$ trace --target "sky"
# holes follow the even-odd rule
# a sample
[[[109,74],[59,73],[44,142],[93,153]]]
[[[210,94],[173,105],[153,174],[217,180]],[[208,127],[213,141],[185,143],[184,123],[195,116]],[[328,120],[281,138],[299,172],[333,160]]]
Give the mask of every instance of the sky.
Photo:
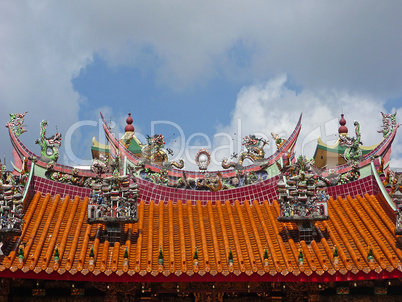
[[[355,136],[353,121],[360,121],[363,145],[370,146],[380,142],[381,112],[398,112],[397,119],[402,120],[402,33],[401,1],[244,1],[27,1],[0,0],[0,124],[7,124],[10,113],[28,112],[25,119],[28,132],[21,135],[22,142],[36,154],[40,154],[39,146],[33,143],[39,137],[40,121],[48,120],[47,136],[61,132],[63,139],[59,162],[70,165],[90,165],[92,136],[104,143],[103,131],[99,123],[100,111],[113,127],[113,131],[118,137],[123,134],[127,113],[131,111],[137,136],[144,144],[146,135],[161,133],[165,136],[167,146],[175,152],[171,159],[184,158],[187,169],[197,169],[193,160],[199,148],[207,148],[213,153],[210,169],[218,169],[222,159],[242,150],[242,138],[253,133],[269,139],[272,131],[284,138],[290,135],[302,113],[302,129],[295,152],[313,157],[318,135],[329,144],[335,143],[340,114],[344,112],[350,136]],[[391,167],[402,167],[402,135],[400,129],[393,145]],[[7,129],[0,127],[0,155],[5,154],[8,163],[12,158]],[[268,156],[276,150],[273,142],[265,149]]]

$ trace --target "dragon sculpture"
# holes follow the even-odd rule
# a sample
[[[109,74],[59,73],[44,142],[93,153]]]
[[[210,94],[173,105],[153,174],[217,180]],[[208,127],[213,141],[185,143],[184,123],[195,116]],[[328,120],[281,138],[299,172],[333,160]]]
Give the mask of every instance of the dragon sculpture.
[[[346,148],[342,157],[350,164],[353,164],[360,161],[362,157],[362,151],[360,148],[361,143],[362,145],[361,139],[360,126],[359,122],[355,121],[354,124],[355,128],[356,138],[351,138],[345,135],[341,135],[339,138],[340,143],[338,144],[341,146],[345,146]]]
[[[142,155],[146,160],[150,160],[151,162],[155,162],[163,164],[168,162],[168,156],[164,149],[164,145],[165,143],[163,134],[156,134],[152,137],[148,136],[147,139],[147,143],[142,149]],[[184,166],[184,162],[181,158],[177,162],[175,161],[170,162],[169,164],[181,170]]]
[[[61,145],[61,139],[62,135],[59,133],[57,133],[49,138],[46,137],[46,130],[47,122],[48,121],[44,120],[41,122],[41,126],[40,139],[35,140],[35,143],[40,145],[41,147],[41,157],[40,159],[45,162],[57,162],[59,155],[58,149]]]
[[[236,168],[241,165],[239,165],[236,161],[232,160],[236,158],[237,158],[237,153],[233,153],[231,156],[231,159],[229,160],[226,158],[223,159],[221,164],[224,169],[235,168]]]
[[[310,159],[305,156],[299,156],[297,160],[294,164],[286,164],[282,166],[281,164],[277,162],[278,169],[281,171],[281,175],[286,177],[288,179],[294,177],[299,177],[305,175],[313,175],[314,180],[319,180],[323,182],[327,186],[334,186],[340,184],[344,184],[356,180],[360,178],[360,173],[359,168],[357,163],[351,164],[352,169],[350,171],[340,174],[337,173],[333,170],[329,170],[327,175],[323,176],[325,169],[315,166],[314,159]]]
[[[269,142],[261,138],[257,138],[255,135],[251,134],[250,136],[246,136],[243,140],[243,144],[246,148],[246,150],[240,153],[239,160],[239,164],[241,164],[242,166],[243,161],[247,158],[251,159],[253,161],[259,160],[264,158],[265,152],[263,149],[265,145],[269,144]]]
[[[395,126],[398,126],[396,120],[396,112],[393,114],[385,114],[382,112],[381,111],[382,117],[382,123],[383,121],[382,129],[376,132],[381,133],[382,133],[384,138],[388,137],[390,133],[391,133]]]
[[[155,135],[151,137],[147,136],[147,145],[145,145],[142,149],[142,153],[143,157],[147,159],[152,161],[156,161],[164,163],[168,160],[168,156],[164,150],[163,149],[165,143],[164,140],[164,136],[161,134],[155,134]]]
[[[6,126],[8,126],[12,127],[13,131],[18,138],[21,134],[26,132],[27,130],[23,127],[27,127],[22,123],[24,123],[24,119],[27,112],[20,114],[18,113],[14,114],[10,113],[10,120]]]
[[[262,138],[257,138],[255,135],[251,134],[243,138],[243,144],[245,147],[247,149],[240,153],[238,157],[238,163],[230,161],[226,158],[224,158],[221,165],[225,170],[231,167],[235,167],[238,165],[242,165],[245,159],[249,159],[254,162],[255,161],[264,159],[265,153],[264,146],[269,144],[269,141],[265,140]],[[236,157],[237,156],[232,156],[232,159]]]

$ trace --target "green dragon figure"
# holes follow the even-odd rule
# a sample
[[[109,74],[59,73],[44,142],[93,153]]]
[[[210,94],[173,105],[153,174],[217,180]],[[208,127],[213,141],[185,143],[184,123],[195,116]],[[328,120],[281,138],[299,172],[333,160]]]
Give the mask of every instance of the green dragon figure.
[[[341,146],[345,146],[346,148],[345,153],[344,151],[343,157],[348,163],[352,163],[352,164],[360,161],[362,157],[362,151],[360,148],[361,143],[362,145],[361,139],[360,126],[359,122],[355,121],[354,124],[355,128],[356,138],[351,138],[347,136],[340,136],[339,139],[340,143],[338,144]]]
[[[57,134],[49,138],[46,137],[46,130],[47,122],[48,121],[44,120],[41,122],[41,126],[40,139],[35,140],[35,143],[40,145],[41,147],[41,156],[40,160],[44,161],[45,162],[57,162],[59,155],[58,149],[61,145],[61,134],[59,133],[55,133]]]

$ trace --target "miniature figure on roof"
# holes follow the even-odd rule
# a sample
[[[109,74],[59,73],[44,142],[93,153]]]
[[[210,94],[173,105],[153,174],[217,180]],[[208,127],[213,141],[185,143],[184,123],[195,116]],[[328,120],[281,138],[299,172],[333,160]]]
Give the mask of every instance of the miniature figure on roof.
[[[12,128],[14,132],[17,137],[26,132],[27,130],[23,127],[27,127],[24,124],[24,119],[27,112],[20,114],[14,114],[10,113],[10,120],[8,123],[9,126],[12,127]]]
[[[262,138],[257,138],[254,134],[250,134],[250,135],[243,138],[243,144],[246,148],[246,151],[241,152],[239,158],[239,162],[242,166],[243,161],[247,158],[252,160],[253,161],[260,160],[264,158],[265,152],[263,148],[270,143],[266,140]]]
[[[93,162],[91,166],[91,170],[95,173],[100,177],[103,174],[109,171],[109,167],[108,165],[109,161],[107,157],[106,159],[106,156],[102,154],[100,154],[99,157],[99,159],[93,159]]]
[[[391,133],[394,128],[399,126],[396,121],[396,112],[393,114],[385,114],[382,112],[381,111],[382,117],[382,123],[383,121],[382,129],[377,132],[379,133],[383,133],[383,137],[386,138]]]
[[[100,177],[92,181],[91,185],[92,191],[91,195],[92,199],[88,205],[88,223],[131,223],[137,221],[137,208],[138,186],[131,172],[130,175],[120,175],[118,164],[118,156],[113,166],[114,170],[113,175],[104,178]]]
[[[240,168],[243,164],[244,160],[248,159],[254,162],[263,160],[265,155],[264,147],[270,142],[262,138],[257,138],[254,134],[250,134],[250,135],[243,138],[243,144],[247,150],[242,151],[238,157],[235,152],[231,157],[230,161],[226,158],[223,159],[221,164],[224,169],[235,168]],[[238,158],[238,163],[231,160],[236,158]]]
[[[402,172],[395,172],[389,169],[388,174],[390,179],[389,184],[387,187],[390,195],[392,199],[395,204],[397,209],[395,234],[398,235],[402,235]]]
[[[271,135],[277,147],[277,149],[280,149],[286,141],[286,139],[281,138],[278,133],[271,132]]]
[[[41,155],[40,160],[41,160],[48,163],[51,162],[57,162],[59,155],[58,149],[61,145],[61,139],[62,135],[59,133],[57,133],[49,138],[46,137],[46,128],[47,124],[48,124],[46,120],[41,121],[41,126],[40,139],[35,140],[35,143],[40,145],[41,149]]]
[[[164,150],[164,136],[161,134],[155,134],[153,137],[147,136],[147,143],[142,149],[142,154],[144,158],[154,162],[161,162],[162,164],[168,160],[168,156]]]
[[[7,237],[21,234],[21,228],[23,224],[23,192],[25,185],[25,178],[22,174],[21,176],[14,175],[6,171],[6,166],[0,162],[0,236],[0,241],[3,241]]]
[[[177,161],[168,162],[168,156],[164,149],[165,142],[163,134],[155,134],[153,137],[147,136],[147,144],[142,147],[142,157],[146,160],[150,161],[162,166],[168,165],[169,166],[173,166],[179,169],[184,168],[184,162],[181,158]],[[171,149],[167,149],[168,153],[172,153]]]
[[[288,174],[288,177],[285,177],[277,183],[278,200],[280,207],[279,221],[290,221],[323,220],[328,219],[328,210],[327,201],[328,197],[326,193],[326,184],[321,180],[319,180],[317,175],[310,170],[311,161],[304,156],[300,156],[297,161],[293,170],[293,175]]]
[[[339,136],[340,146],[346,146],[346,149],[343,155],[343,158],[351,165],[355,163],[357,163],[362,160],[362,150],[360,149],[360,145],[362,145],[361,139],[360,126],[359,122],[355,121],[354,123],[356,135],[356,138],[349,138],[351,137],[345,135],[341,135]]]

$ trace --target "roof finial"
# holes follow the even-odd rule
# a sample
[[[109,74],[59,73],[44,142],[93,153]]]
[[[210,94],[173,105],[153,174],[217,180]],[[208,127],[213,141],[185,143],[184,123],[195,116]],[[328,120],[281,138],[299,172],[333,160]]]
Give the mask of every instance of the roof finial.
[[[344,116],[343,112],[341,115],[341,119],[339,121],[340,126],[338,130],[339,135],[347,135],[348,131],[348,128],[344,125],[346,125],[346,121],[344,117]]]
[[[128,113],[128,118],[126,120],[127,126],[126,124],[125,131],[126,132],[134,132],[134,126],[132,125],[133,121],[132,116],[131,118],[131,113]]]

